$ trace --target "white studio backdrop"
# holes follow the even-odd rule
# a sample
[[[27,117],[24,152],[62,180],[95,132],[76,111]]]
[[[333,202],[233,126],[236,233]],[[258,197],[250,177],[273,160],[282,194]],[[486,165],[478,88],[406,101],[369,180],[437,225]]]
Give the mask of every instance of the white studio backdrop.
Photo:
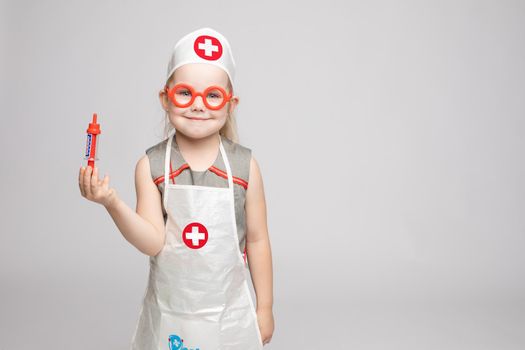
[[[218,30],[230,40],[237,65],[236,83],[240,100],[237,116],[241,144],[251,148],[262,169],[273,258],[275,334],[267,349],[521,349],[525,348],[525,257],[524,133],[525,129],[525,5],[524,1],[269,1],[259,2],[237,1],[0,1],[2,139],[0,145],[3,152],[0,241],[0,349],[128,349],[138,316],[149,270],[147,257],[126,242],[103,207],[81,198],[76,181],[85,145],[85,130],[95,111],[101,124],[100,173],[110,175],[111,184],[130,207],[135,207],[134,168],[146,148],[162,140],[163,114],[158,99],[171,49],[181,36],[204,25]]]

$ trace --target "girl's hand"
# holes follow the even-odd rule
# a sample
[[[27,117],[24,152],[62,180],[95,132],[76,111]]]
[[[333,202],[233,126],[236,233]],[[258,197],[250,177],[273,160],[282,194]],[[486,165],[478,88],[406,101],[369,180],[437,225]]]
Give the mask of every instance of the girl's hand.
[[[82,196],[94,202],[104,205],[106,208],[116,201],[117,197],[116,191],[113,188],[109,188],[109,176],[106,174],[103,180],[99,180],[98,175],[98,169],[95,165],[94,170],[89,165],[87,168],[81,167],[79,173],[79,185]]]
[[[273,313],[271,308],[266,308],[260,309],[258,308],[256,312],[257,316],[258,325],[260,330],[262,340],[264,345],[270,342],[274,331],[274,322]]]

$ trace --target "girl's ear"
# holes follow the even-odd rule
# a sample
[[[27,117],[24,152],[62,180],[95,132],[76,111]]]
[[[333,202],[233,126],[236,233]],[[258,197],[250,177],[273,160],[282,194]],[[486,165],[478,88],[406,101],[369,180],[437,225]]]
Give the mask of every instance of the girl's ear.
[[[235,108],[236,108],[240,101],[240,98],[237,96],[232,96],[232,97],[229,102],[230,102],[229,113],[232,113]]]
[[[159,100],[164,110],[167,111],[169,106],[168,102],[168,98],[166,93],[164,89],[163,88],[160,92],[159,90]]]

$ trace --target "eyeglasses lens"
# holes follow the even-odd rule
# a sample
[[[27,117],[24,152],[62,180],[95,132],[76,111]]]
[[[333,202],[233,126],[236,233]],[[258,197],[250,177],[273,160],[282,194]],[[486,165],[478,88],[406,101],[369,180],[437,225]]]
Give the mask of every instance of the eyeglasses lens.
[[[188,89],[184,87],[178,87],[175,91],[173,95],[178,104],[186,104],[190,102],[192,97],[191,91]]]
[[[213,90],[209,90],[206,98],[207,102],[210,106],[216,107],[222,104],[224,99],[224,97],[221,91],[217,89],[211,89]]]

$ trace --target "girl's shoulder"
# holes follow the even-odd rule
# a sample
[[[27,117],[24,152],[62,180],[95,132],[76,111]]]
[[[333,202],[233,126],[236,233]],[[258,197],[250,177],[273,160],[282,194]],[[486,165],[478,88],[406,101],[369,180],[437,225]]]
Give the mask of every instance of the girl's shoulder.
[[[152,157],[158,157],[162,156],[163,159],[165,155],[166,146],[168,141],[168,139],[163,139],[165,140],[161,141],[154,145],[146,149],[145,152],[151,160]]]
[[[233,176],[244,181],[247,187],[250,171],[250,164],[252,156],[252,149],[240,144],[233,141],[223,136],[221,136],[222,141],[224,149],[228,157],[231,167]],[[222,165],[222,161],[218,164]]]
[[[145,152],[149,161],[151,176],[157,186],[163,180],[159,177],[164,175],[164,164],[165,152],[168,139],[166,139],[146,149]]]
[[[231,140],[226,137],[221,135],[223,146],[229,157],[230,153],[231,154],[235,156],[239,155],[245,159],[248,155],[251,159],[251,155],[252,151],[251,148],[249,148],[245,146],[235,142]]]

